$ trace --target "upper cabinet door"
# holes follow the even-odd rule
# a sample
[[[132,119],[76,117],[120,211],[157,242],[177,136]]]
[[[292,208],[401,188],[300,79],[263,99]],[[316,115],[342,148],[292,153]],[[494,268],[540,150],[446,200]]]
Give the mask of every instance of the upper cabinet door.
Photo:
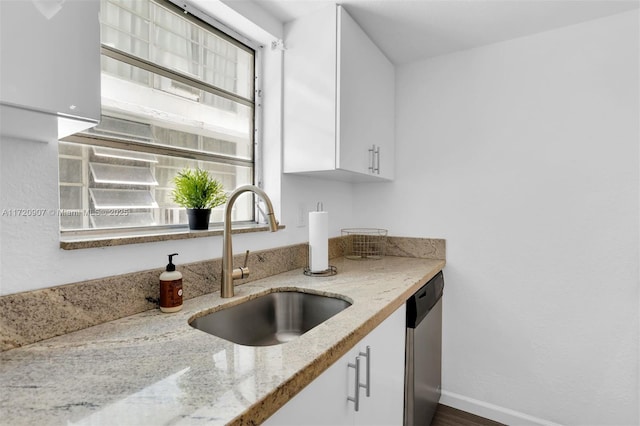
[[[338,168],[365,174],[370,174],[389,179],[394,178],[395,67],[377,47],[343,7],[338,7],[338,25],[340,30],[338,37],[338,104]]]
[[[332,6],[300,18],[285,25],[284,82],[284,173],[299,173],[350,181],[368,181],[394,178],[395,68],[358,25],[341,6]]]
[[[44,115],[53,116],[58,123],[58,137],[93,126],[99,121],[101,109],[100,98],[100,45],[99,0],[67,1],[35,0],[1,0],[0,5],[0,38],[1,42],[0,65],[0,100],[4,113],[12,108],[16,110],[37,113],[34,117]],[[29,138],[29,129],[24,129],[26,133],[18,136]],[[3,134],[7,134],[3,123]],[[10,116],[16,113],[12,110]]]
[[[284,68],[284,162],[285,172],[307,172],[331,170],[335,169],[336,109],[336,53],[337,27],[335,7],[329,7],[289,23],[285,27],[286,46]]]

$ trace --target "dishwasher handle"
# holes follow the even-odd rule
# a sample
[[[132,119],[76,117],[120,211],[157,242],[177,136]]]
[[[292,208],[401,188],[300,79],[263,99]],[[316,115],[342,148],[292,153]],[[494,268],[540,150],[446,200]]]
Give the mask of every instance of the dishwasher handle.
[[[407,301],[406,317],[407,328],[416,328],[419,323],[423,320],[440,299],[442,297],[444,285],[444,280],[443,273],[441,270],[437,275],[430,280],[423,286],[412,296]]]

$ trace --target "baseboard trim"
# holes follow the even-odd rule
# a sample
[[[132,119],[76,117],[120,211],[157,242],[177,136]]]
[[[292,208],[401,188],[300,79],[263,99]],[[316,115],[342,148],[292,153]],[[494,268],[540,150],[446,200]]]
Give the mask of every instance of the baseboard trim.
[[[444,390],[441,393],[440,404],[445,405],[498,422],[508,425],[529,426],[562,426],[556,423],[513,410],[489,403]]]

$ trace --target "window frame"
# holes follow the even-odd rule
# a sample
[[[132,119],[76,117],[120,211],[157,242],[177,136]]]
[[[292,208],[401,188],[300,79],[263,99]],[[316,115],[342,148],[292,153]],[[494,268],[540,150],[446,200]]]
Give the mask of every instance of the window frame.
[[[89,146],[121,149],[152,154],[170,156],[190,160],[215,162],[223,164],[245,166],[251,165],[253,169],[252,184],[263,187],[262,144],[262,68],[263,62],[260,44],[240,34],[206,13],[188,4],[172,0],[148,0],[175,12],[197,25],[202,26],[239,48],[253,54],[253,75],[254,79],[252,99],[245,98],[182,73],[101,43],[101,55],[124,62],[151,72],[208,92],[253,108],[253,116],[251,120],[253,132],[253,161],[244,160],[221,154],[206,153],[186,148],[177,148],[167,145],[160,145],[86,133],[78,133],[59,139],[63,142],[78,143]],[[65,242],[82,241],[94,241],[115,238],[131,237],[135,239],[151,235],[155,237],[166,235],[170,238],[180,232],[189,232],[187,223],[141,226],[63,230],[59,224],[62,246]],[[232,222],[247,231],[253,228],[260,230],[264,219],[263,212],[256,201],[262,201],[253,196],[253,219]],[[213,222],[210,227],[216,235],[222,228],[222,222]],[[201,236],[207,236],[213,234],[209,232]],[[226,188],[229,192],[235,188]]]

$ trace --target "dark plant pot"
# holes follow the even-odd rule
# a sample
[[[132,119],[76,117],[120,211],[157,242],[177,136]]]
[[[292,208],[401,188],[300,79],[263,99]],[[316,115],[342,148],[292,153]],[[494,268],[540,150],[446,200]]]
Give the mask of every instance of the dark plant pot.
[[[209,227],[209,222],[211,213],[211,209],[192,209],[186,208],[189,226],[189,229],[194,230],[207,230]]]

